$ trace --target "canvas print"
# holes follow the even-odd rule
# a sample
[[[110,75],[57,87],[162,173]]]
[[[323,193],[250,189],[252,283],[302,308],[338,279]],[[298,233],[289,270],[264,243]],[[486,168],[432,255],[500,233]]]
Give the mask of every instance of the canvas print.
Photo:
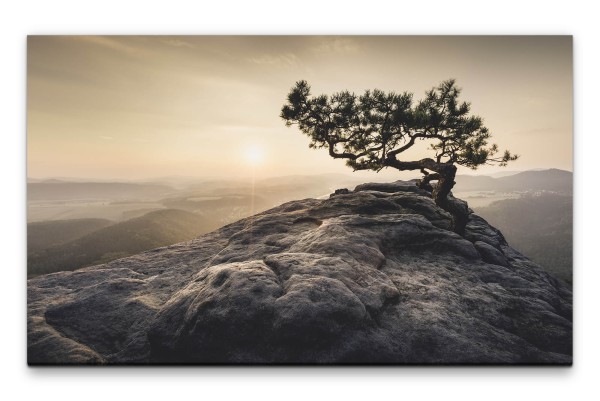
[[[27,354],[29,365],[281,364],[338,365],[353,364],[436,365],[572,364],[572,185],[573,97],[572,36],[29,36],[27,43]]]

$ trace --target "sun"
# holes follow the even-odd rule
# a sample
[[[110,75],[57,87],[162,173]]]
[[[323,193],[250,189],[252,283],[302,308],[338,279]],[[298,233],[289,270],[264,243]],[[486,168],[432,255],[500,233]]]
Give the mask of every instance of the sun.
[[[254,146],[252,146],[245,149],[244,154],[246,161],[253,165],[256,165],[261,163],[264,159],[264,151],[260,147]]]

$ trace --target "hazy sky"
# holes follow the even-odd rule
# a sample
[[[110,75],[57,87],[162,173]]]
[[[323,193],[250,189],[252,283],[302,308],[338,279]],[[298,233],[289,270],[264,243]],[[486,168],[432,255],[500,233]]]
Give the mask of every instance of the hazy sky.
[[[325,150],[308,149],[308,139],[295,128],[286,128],[278,113],[295,81],[306,79],[312,87],[313,94],[330,93],[346,89],[359,93],[372,88],[398,92],[409,91],[419,100],[426,90],[449,78],[455,78],[462,89],[462,99],[472,103],[472,112],[481,116],[493,135],[493,142],[522,156],[506,170],[556,167],[572,171],[572,37],[539,36],[419,37],[232,36],[228,37],[194,36],[169,37],[161,36],[34,36],[28,38],[28,86],[27,91],[28,177],[76,177],[130,179],[167,176],[236,177],[251,175],[253,151],[258,161],[255,168],[257,176],[334,172],[351,173],[342,160],[332,160]],[[406,156],[415,159],[431,156],[428,152],[415,151]],[[493,172],[499,168],[483,168],[480,173]]]

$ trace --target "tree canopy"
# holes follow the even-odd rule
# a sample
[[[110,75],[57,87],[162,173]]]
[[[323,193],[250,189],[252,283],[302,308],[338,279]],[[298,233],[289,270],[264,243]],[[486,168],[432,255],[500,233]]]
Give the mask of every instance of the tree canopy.
[[[280,116],[288,126],[295,125],[310,138],[309,148],[326,148],[332,158],[346,159],[346,164],[355,170],[380,170],[388,166],[400,170],[420,170],[424,176],[420,183],[423,188],[431,190],[433,198],[437,204],[456,215],[457,211],[449,204],[448,196],[455,183],[456,164],[474,169],[487,164],[505,165],[518,157],[507,150],[499,154],[498,145],[487,142],[491,136],[481,117],[470,114],[470,103],[459,101],[460,90],[452,78],[426,92],[424,98],[415,103],[411,93],[385,92],[377,89],[366,91],[359,96],[346,90],[332,95],[311,96],[310,87],[306,81],[298,81],[288,94],[287,102],[282,108]],[[415,145],[419,141],[428,141],[434,157],[410,161],[399,159],[400,155]],[[430,181],[437,181],[436,187],[431,187]]]

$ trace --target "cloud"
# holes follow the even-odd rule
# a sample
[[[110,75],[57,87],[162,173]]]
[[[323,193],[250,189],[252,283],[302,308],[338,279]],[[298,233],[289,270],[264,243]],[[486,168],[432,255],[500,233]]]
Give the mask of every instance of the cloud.
[[[347,38],[335,38],[333,39],[327,39],[320,43],[319,45],[312,48],[313,51],[319,53],[354,53],[359,50],[359,46],[356,42],[351,39]]]
[[[167,39],[161,40],[162,43],[173,47],[182,48],[196,48],[196,46],[186,41],[180,39],[174,38],[171,38]]]
[[[291,53],[286,53],[278,55],[270,55],[266,54],[258,57],[249,58],[248,61],[256,64],[263,65],[277,65],[294,66],[299,63],[299,59],[295,54]]]
[[[100,46],[112,50],[131,55],[135,55],[140,53],[140,49],[129,45],[125,44],[122,38],[117,37],[97,36],[73,36],[73,39],[95,45]]]

